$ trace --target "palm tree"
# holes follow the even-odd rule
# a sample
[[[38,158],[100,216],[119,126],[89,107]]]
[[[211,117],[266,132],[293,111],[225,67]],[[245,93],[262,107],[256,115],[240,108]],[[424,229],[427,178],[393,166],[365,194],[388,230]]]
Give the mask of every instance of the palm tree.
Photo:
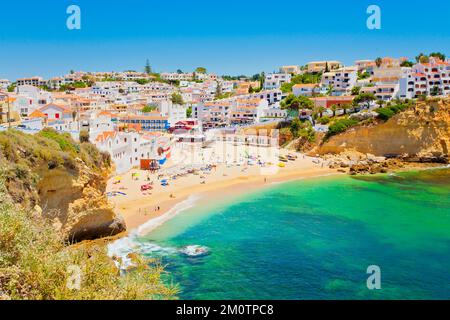
[[[322,106],[318,108],[318,112],[321,118],[323,117],[323,113],[326,109]]]
[[[344,112],[344,115],[347,114],[347,110],[351,108],[352,107],[348,104],[344,104],[343,103],[342,108]]]
[[[382,64],[383,61],[381,57],[377,57],[379,58],[376,58],[375,63],[378,68],[380,68]]]
[[[382,100],[377,100],[377,105],[378,103],[379,108],[382,108],[384,104],[384,101]]]
[[[334,86],[333,85],[329,85],[328,87],[327,94],[328,96],[332,95],[334,88]]]
[[[333,117],[337,116],[336,115],[336,112],[338,108],[338,106],[334,104],[330,107],[333,112]]]

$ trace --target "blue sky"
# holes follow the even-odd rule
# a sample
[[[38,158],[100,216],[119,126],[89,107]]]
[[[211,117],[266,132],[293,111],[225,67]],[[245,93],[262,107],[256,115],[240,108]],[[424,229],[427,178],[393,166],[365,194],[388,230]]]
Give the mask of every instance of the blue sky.
[[[394,0],[332,0],[311,1],[289,0],[229,0],[225,1],[207,0],[69,0],[24,0],[20,1],[2,1],[0,8],[0,78],[14,79],[24,76],[40,75],[46,77],[63,74],[71,69],[89,71],[120,71],[128,69],[142,70],[147,57],[156,71],[174,71],[179,68],[188,72],[199,66],[204,66],[210,71],[220,74],[252,74],[262,71],[270,72],[277,69],[280,65],[303,64],[311,60],[339,60],[351,65],[355,59],[374,58],[378,56],[405,56],[413,58],[419,52],[441,51],[450,55],[450,1]],[[82,12],[82,29],[70,31],[66,27],[66,8],[73,3],[79,5]],[[369,30],[366,26],[366,9],[371,4],[379,5],[382,11],[382,30]]]

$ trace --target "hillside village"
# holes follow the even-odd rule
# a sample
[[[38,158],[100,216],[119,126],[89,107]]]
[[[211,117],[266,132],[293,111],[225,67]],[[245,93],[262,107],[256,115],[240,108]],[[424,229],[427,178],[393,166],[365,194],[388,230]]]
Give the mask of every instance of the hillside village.
[[[379,118],[386,119],[392,116],[402,107],[416,100],[425,100],[430,97],[444,97],[450,95],[450,63],[442,53],[433,53],[429,55],[421,54],[411,61],[407,58],[379,58],[372,60],[359,60],[349,67],[338,61],[314,61],[303,65],[281,66],[277,72],[256,74],[252,76],[219,76],[201,67],[192,72],[183,71],[154,73],[147,61],[144,72],[129,71],[121,72],[92,72],[72,71],[66,75],[45,79],[38,76],[13,80],[0,80],[0,131],[11,127],[27,133],[36,133],[45,128],[52,128],[59,132],[68,133],[77,141],[90,141],[102,151],[109,153],[118,173],[124,173],[135,167],[149,166],[153,168],[162,165],[170,153],[170,143],[176,141],[197,144],[204,144],[211,140],[222,139],[225,134],[232,138],[240,129],[265,124],[289,130],[293,139],[302,136],[312,141],[315,133],[335,134],[343,131],[362,119]],[[253,137],[259,133],[253,133],[244,138],[257,144],[266,144],[268,140],[260,140]]]

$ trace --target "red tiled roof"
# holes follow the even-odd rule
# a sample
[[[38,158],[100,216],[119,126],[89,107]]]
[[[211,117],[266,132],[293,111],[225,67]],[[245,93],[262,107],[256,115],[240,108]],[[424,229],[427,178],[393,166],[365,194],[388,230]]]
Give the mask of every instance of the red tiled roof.
[[[115,137],[116,133],[115,131],[105,131],[103,132],[97,136],[96,141],[103,142],[109,138],[111,138]]]

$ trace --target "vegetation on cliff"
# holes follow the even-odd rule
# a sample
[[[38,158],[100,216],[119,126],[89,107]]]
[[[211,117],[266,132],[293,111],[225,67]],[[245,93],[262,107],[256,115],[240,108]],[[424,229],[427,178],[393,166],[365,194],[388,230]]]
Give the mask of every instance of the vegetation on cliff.
[[[349,128],[359,123],[357,120],[353,119],[346,118],[342,118],[335,121],[329,126],[329,130],[327,134],[327,138],[333,135],[338,134],[345,131]]]
[[[38,198],[35,187],[39,179],[39,174],[45,170],[52,170],[58,168],[63,168],[76,175],[81,168],[77,164],[76,158],[80,159],[89,168],[94,171],[99,172],[109,168],[111,164],[111,160],[109,155],[101,152],[93,145],[87,142],[77,143],[71,138],[69,134],[60,134],[51,128],[47,128],[34,135],[26,134],[16,130],[8,130],[0,133],[0,174],[5,182],[6,187],[14,202],[22,204],[27,207],[32,207],[38,203]]]
[[[382,119],[383,120],[387,120],[389,119],[396,114],[407,109],[410,106],[407,104],[397,103],[399,104],[390,105],[386,107],[375,109],[378,114],[378,118]]]
[[[0,299],[61,299],[65,300],[76,299],[172,299],[177,291],[176,287],[164,285],[161,279],[163,268],[155,261],[145,261],[138,256],[134,257],[136,267],[122,275],[113,260],[107,256],[106,248],[100,245],[84,244],[69,247],[64,245],[64,237],[53,228],[46,220],[36,218],[31,211],[22,209],[13,204],[4,186],[0,181]]]
[[[364,120],[350,130],[330,137],[321,143],[312,153],[317,154],[338,154],[350,150],[359,152],[363,154],[371,154],[377,156],[400,157],[408,161],[425,162],[448,163],[450,146],[450,98],[435,98],[424,101],[404,101],[400,103],[394,101],[382,108],[375,109],[376,116],[370,124]]]

